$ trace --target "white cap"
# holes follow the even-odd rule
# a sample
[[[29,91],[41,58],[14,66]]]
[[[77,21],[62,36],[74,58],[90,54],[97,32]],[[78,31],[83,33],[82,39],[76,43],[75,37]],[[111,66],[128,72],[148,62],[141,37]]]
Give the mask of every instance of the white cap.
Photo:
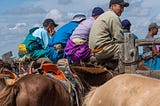
[[[72,21],[79,22],[86,19],[86,16],[82,14],[78,14],[74,16],[72,20]]]

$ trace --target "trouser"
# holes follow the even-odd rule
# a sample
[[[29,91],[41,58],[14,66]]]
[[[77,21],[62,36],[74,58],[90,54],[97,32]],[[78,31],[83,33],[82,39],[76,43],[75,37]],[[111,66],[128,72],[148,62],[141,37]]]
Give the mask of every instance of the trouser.
[[[117,44],[112,44],[108,45],[105,47],[100,51],[94,54],[97,60],[100,64],[104,64],[111,68],[113,70],[118,67],[119,53],[119,45]]]

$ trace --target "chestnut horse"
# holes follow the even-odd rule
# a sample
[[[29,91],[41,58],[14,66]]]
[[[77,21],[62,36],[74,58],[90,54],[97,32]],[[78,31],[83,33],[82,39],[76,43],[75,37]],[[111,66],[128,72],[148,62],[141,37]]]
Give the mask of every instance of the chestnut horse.
[[[89,93],[85,98],[83,105],[84,106],[159,106],[160,104],[160,84],[160,80],[144,76],[135,74],[122,74],[124,75],[119,75],[110,80],[101,86],[96,88]]]
[[[12,85],[10,85],[4,88],[0,93],[0,106],[59,106],[71,106],[71,98],[69,93],[63,85],[57,80],[52,79],[48,77],[38,74],[29,74],[21,78]]]
[[[21,78],[12,85],[6,87],[0,94],[0,106],[8,105],[11,106],[21,105],[24,106],[26,105],[37,106],[45,105],[50,106],[55,106],[59,105],[62,106],[66,105],[64,106],[76,105],[72,97],[71,99],[71,94],[64,86],[59,80],[56,80],[52,78],[47,77],[43,75],[33,74],[29,74],[31,75],[27,75]],[[80,106],[83,100],[81,100],[86,92],[88,92],[92,86],[98,86],[104,83],[108,80],[112,78],[114,76],[113,74],[108,72],[105,70],[101,69],[102,73],[92,74],[87,73],[83,73],[81,67],[78,69],[74,67],[74,68],[68,65],[61,69],[64,73],[67,71],[71,73],[71,76],[75,78],[75,79],[70,79],[74,81],[76,79],[78,86],[77,85],[75,89],[79,100],[79,104]],[[88,68],[92,70],[95,69],[97,68]],[[99,68],[96,69],[99,71]],[[84,92],[81,90],[85,90]],[[84,68],[83,72],[85,70]],[[109,75],[110,77],[107,76]],[[78,90],[81,89],[80,91]]]
[[[0,91],[6,86],[6,82],[5,82],[4,78],[0,78]]]

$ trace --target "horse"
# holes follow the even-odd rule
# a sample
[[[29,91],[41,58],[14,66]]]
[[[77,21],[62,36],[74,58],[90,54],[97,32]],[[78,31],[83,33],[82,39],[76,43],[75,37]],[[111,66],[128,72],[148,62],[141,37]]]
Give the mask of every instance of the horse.
[[[49,78],[43,75],[35,74],[28,74],[18,79],[15,83],[4,88],[0,94],[0,106],[3,105],[9,105],[13,106],[18,105],[22,105],[24,106],[28,104],[29,105],[37,106],[41,105],[54,106],[59,105],[64,106],[76,105],[80,105],[82,104],[84,95],[88,92],[89,92],[91,86],[98,86],[102,84],[108,80],[106,75],[107,71],[106,71],[102,74],[99,73],[94,75],[89,75],[92,76],[92,80],[87,80],[87,77],[83,77],[90,74],[86,74],[82,76],[82,74],[79,74],[78,73],[77,69],[75,69],[71,67],[68,65],[67,66],[65,65],[66,66],[62,68],[59,66],[57,67],[61,68],[64,73],[66,73],[66,71],[70,73],[71,78],[69,77],[68,79],[72,79],[68,81],[71,81],[76,82],[74,90],[71,92],[64,86],[65,84],[60,82],[59,80],[53,78]],[[71,97],[71,96],[73,92],[75,93],[74,96],[76,96],[76,102],[78,102],[79,103],[75,103],[75,97]],[[31,72],[35,72],[34,71],[34,69],[32,69],[32,67],[30,67]],[[57,70],[57,69],[54,65],[54,69]],[[45,69],[45,67],[40,67],[43,69]],[[79,70],[80,73],[83,71],[81,70]],[[98,82],[96,78],[98,78],[99,81]],[[100,79],[104,79],[102,81],[102,83]],[[93,77],[93,76],[97,76],[98,77]],[[49,65],[51,65],[50,62]],[[32,66],[34,64],[30,65]],[[42,63],[41,66],[43,66]],[[98,70],[100,69],[98,68],[97,68]],[[30,72],[30,71],[26,71],[29,72]]]
[[[136,74],[121,74],[123,75],[118,75],[99,87],[96,88],[89,92],[88,95],[85,96],[85,100],[84,101],[83,106],[159,106],[160,104],[160,91],[159,93],[160,87],[160,80],[153,78],[148,77]]]
[[[5,82],[4,78],[0,78],[0,91],[6,86],[6,82]]]
[[[101,67],[90,67],[80,66],[76,66],[72,65],[74,66],[70,66],[73,72],[77,75],[78,75],[78,76],[81,80],[82,81],[84,82],[82,83],[86,83],[89,85],[87,86],[93,87],[97,87],[103,84],[117,75],[120,75],[118,74],[113,72],[113,71],[105,69],[107,68]]]
[[[10,71],[11,70],[10,65],[11,64],[7,64],[3,62],[4,61],[0,59],[0,91],[6,86],[9,84],[13,83],[13,82],[17,77],[18,76]],[[7,67],[9,68],[6,68]]]
[[[63,61],[68,61],[65,59],[61,59],[57,62],[57,66],[65,73],[65,71],[70,72],[75,79],[79,80],[78,82],[82,83],[79,85],[82,85],[83,89],[84,93],[83,91],[82,97],[84,97],[86,93],[88,93],[90,91],[91,87],[95,87],[99,86],[103,84],[107,81],[114,77],[114,76],[118,75],[118,74],[106,69],[106,68],[102,66],[97,66],[96,64],[96,66],[92,64],[70,64],[62,65],[62,66],[66,66],[62,68],[61,67],[61,64],[68,63]],[[78,87],[77,91],[79,89]]]
[[[72,106],[78,106],[82,104],[82,95],[80,90],[77,90],[81,88],[82,90],[81,85],[79,87],[79,83],[73,85],[69,80],[64,81],[60,81],[59,78],[63,80],[64,79],[66,79],[64,75],[62,73],[56,66],[56,65],[52,63],[48,63],[42,62],[42,63],[38,69],[33,69],[33,66],[32,68],[34,62],[30,63],[32,64],[28,71],[27,69],[26,71],[29,72],[28,74],[19,78],[16,82],[11,85],[5,87],[0,94],[0,106],[7,105],[15,106],[16,105],[22,105],[24,106],[28,104],[28,105],[39,106],[39,105],[56,106],[58,105],[65,106],[63,105],[68,106],[74,105]],[[37,71],[38,70],[42,71],[43,75],[39,74],[34,74],[32,73]],[[80,82],[80,80],[78,79],[73,79],[71,80],[75,80],[78,82]],[[51,74],[51,70],[52,71],[54,75]],[[77,98],[80,97],[81,97],[81,98]]]
[[[12,85],[10,85],[4,88],[0,93],[0,106],[39,106],[58,106],[56,105],[65,106],[71,106],[71,104],[72,104],[70,95],[68,91],[58,80],[55,80],[49,77],[44,76],[39,74],[29,74],[24,76],[18,80]]]

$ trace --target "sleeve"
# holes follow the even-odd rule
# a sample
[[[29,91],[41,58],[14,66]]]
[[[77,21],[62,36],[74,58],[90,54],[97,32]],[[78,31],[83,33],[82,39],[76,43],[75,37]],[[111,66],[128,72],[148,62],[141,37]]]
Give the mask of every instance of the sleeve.
[[[41,34],[41,38],[42,42],[41,42],[43,50],[44,49],[46,49],[48,45],[49,37],[47,36],[49,36],[47,31],[42,31]]]
[[[109,26],[109,30],[114,39],[119,40],[119,41],[124,40],[123,30],[122,27],[120,19],[117,17],[119,16],[115,17],[112,17],[110,18],[108,23],[110,27]]]

